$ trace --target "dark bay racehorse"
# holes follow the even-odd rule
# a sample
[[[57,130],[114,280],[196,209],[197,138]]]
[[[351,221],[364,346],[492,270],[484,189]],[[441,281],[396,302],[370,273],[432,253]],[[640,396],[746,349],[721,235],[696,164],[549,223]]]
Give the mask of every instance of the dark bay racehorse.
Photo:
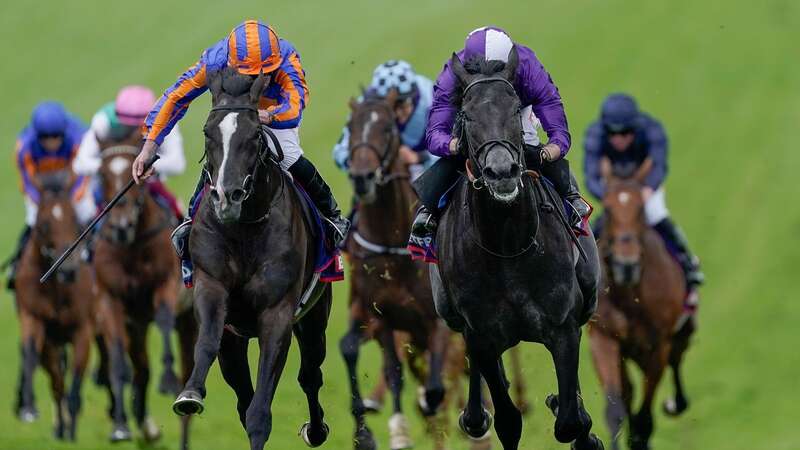
[[[84,372],[88,362],[93,333],[95,298],[90,268],[75,257],[68,259],[46,283],[40,285],[39,278],[79,234],[79,225],[72,203],[70,190],[76,178],[66,171],[39,176],[34,182],[40,195],[36,220],[31,237],[22,254],[16,288],[16,299],[20,325],[23,362],[17,412],[20,419],[28,423],[37,417],[33,394],[33,373],[40,362],[48,373],[54,401],[55,437],[59,439],[75,440],[77,419],[81,406],[81,389]],[[65,371],[69,367],[72,377],[70,390],[65,399]],[[72,344],[71,365],[65,365],[67,344]]]
[[[612,447],[616,450],[618,446],[617,438],[624,420],[629,417],[629,443],[632,450],[646,450],[653,430],[652,404],[661,376],[668,365],[672,368],[676,396],[663,404],[667,415],[678,416],[688,407],[680,372],[680,365],[694,327],[694,321],[679,322],[682,316],[685,291],[685,278],[678,263],[670,254],[659,234],[647,225],[644,214],[644,201],[641,192],[649,167],[646,163],[631,178],[621,179],[611,175],[610,163],[602,164],[607,187],[603,202],[606,209],[606,224],[598,242],[603,263],[603,286],[609,286],[601,291],[598,310],[588,330],[594,363],[604,391],[607,397],[606,418],[613,439]],[[640,410],[634,414],[632,407],[633,389],[626,367],[627,360],[633,360],[644,373]]]
[[[427,355],[427,373],[414,372],[424,378],[425,392],[420,404],[425,416],[433,416],[445,395],[442,373],[450,331],[436,314],[430,288],[430,280],[424,263],[412,261],[405,246],[410,229],[416,196],[410,184],[408,170],[399,158],[400,136],[394,113],[397,92],[392,90],[386,98],[367,98],[360,103],[351,100],[349,176],[359,202],[358,229],[353,232],[347,246],[351,261],[351,319],[349,331],[341,340],[340,347],[348,368],[352,397],[351,411],[357,421],[354,442],[356,450],[376,449],[372,434],[365,422],[365,410],[358,383],[357,363],[359,350],[368,322],[383,349],[385,377],[393,394],[393,414],[389,421],[391,450],[400,450],[412,447],[408,423],[401,406],[401,393],[403,386],[402,364],[396,349],[395,330],[409,333],[409,343],[415,355]],[[409,357],[411,371],[417,367]]]
[[[519,100],[513,85],[518,59],[514,48],[507,64],[495,61],[468,61],[468,71],[455,54],[450,62],[462,88],[460,102],[461,144],[468,154],[466,169],[471,180],[454,189],[449,208],[443,213],[437,235],[439,266],[431,266],[431,277],[437,310],[451,328],[464,334],[472,369],[468,405],[460,420],[461,428],[471,436],[480,437],[489,429],[491,417],[480,402],[480,374],[486,380],[495,407],[497,435],[506,450],[517,450],[522,428],[522,416],[512,402],[500,357],[504,351],[523,341],[543,343],[553,356],[558,382],[559,396],[549,396],[547,403],[556,416],[555,437],[559,442],[572,442],[575,449],[599,449],[603,445],[591,431],[591,419],[582,403],[578,378],[578,359],[581,328],[595,310],[599,267],[595,243],[591,235],[580,238],[585,259],[577,257],[564,217],[563,203],[556,193],[534,173],[525,173]]]
[[[163,333],[169,364],[172,358],[168,343],[173,326],[179,336],[184,381],[192,367],[191,353],[196,333],[196,326],[187,293],[182,293],[178,259],[172,250],[169,238],[173,215],[157,204],[146,185],[134,185],[110,213],[98,233],[95,250],[94,263],[100,300],[98,318],[108,358],[109,393],[111,398],[110,412],[114,425],[110,438],[113,442],[131,439],[124,403],[123,393],[127,369],[126,352],[132,364],[132,389],[134,417],[146,440],[153,442],[161,436],[160,429],[148,415],[146,401],[150,372],[147,343],[147,330],[154,320]],[[124,142],[109,146],[101,145],[102,162],[99,172],[104,198],[110,198],[130,180],[132,163],[139,151],[140,138],[135,138],[136,145]],[[188,420],[182,420],[181,448],[188,447]]]
[[[314,276],[314,230],[304,214],[300,195],[275,161],[260,127],[257,104],[268,78],[265,74],[253,79],[229,68],[208,75],[213,106],[205,126],[208,177],[212,185],[199,206],[190,238],[190,249],[195,269],[195,303],[200,329],[194,355],[195,369],[172,408],[180,415],[199,413],[204,409],[205,383],[210,368],[217,355],[223,376],[236,393],[239,417],[249,437],[251,449],[261,450],[270,436],[272,425],[271,405],[286,359],[293,331],[300,345],[301,365],[298,380],[307,397],[310,420],[301,427],[301,435],[308,446],[320,446],[330,433],[318,397],[323,380],[320,368],[325,356],[325,333],[332,300],[330,283],[319,283],[304,315],[295,314],[302,294]],[[256,388],[252,386],[247,350],[249,338],[257,338],[260,350]]]

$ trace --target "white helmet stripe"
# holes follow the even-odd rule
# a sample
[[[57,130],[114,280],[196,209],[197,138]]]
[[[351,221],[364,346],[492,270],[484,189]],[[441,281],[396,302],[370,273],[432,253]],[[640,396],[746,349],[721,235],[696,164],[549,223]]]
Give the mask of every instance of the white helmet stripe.
[[[487,61],[496,60],[507,62],[508,60],[509,54],[513,46],[513,43],[508,35],[500,31],[493,29],[487,29],[485,37],[485,56]]]

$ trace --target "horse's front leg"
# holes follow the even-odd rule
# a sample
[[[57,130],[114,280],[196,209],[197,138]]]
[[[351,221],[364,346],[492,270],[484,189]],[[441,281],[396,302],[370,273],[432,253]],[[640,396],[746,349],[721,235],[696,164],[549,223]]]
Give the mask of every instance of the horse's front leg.
[[[611,440],[611,450],[619,450],[618,440],[622,425],[627,415],[626,405],[623,396],[623,359],[621,353],[619,341],[607,335],[596,326],[592,326],[589,331],[591,352],[596,370],[607,401],[605,413]]]
[[[354,435],[354,449],[359,450],[374,450],[376,446],[373,434],[366,424],[365,417],[366,409],[361,394],[358,379],[357,365],[361,343],[364,336],[364,324],[360,319],[360,314],[355,310],[360,310],[360,299],[354,297],[351,301],[351,320],[349,329],[339,342],[341,353],[346,364],[350,383],[351,395],[351,412],[356,422],[356,429]]]
[[[595,435],[590,433],[592,422],[591,418],[585,409],[580,395],[578,375],[580,328],[573,320],[569,320],[552,332],[550,340],[546,344],[552,356],[555,366],[558,385],[558,397],[551,395],[547,398],[546,403],[556,416],[554,431],[555,436],[558,441],[564,443],[575,441],[574,449],[579,450],[591,450],[602,449],[602,443]]]
[[[410,436],[409,425],[407,419],[402,411],[402,400],[401,396],[404,383],[402,367],[397,351],[395,336],[393,330],[386,326],[380,330],[380,341],[383,351],[385,376],[393,396],[393,414],[390,418],[389,422],[390,440],[390,450],[396,450],[407,449],[413,446]]]
[[[485,408],[483,403],[482,380],[479,368],[468,347],[467,351],[469,362],[469,387],[466,407],[459,417],[459,427],[469,436],[475,439],[480,439],[484,440],[487,436],[493,421],[491,413]]]
[[[194,352],[194,366],[191,374],[184,388],[173,404],[173,411],[179,415],[200,414],[204,409],[203,400],[206,394],[205,384],[210,368],[218,354],[224,327],[226,312],[226,302],[229,294],[222,284],[200,269],[195,269],[196,284],[194,288],[195,310],[198,321],[199,330]]]
[[[437,318],[434,322],[428,341],[429,355],[428,367],[429,367],[428,377],[425,387],[425,404],[423,410],[424,415],[429,416],[435,415],[445,396],[445,389],[443,381],[443,372],[445,363],[447,356],[447,350],[450,339],[450,331],[444,321]]]
[[[98,315],[103,317],[101,324],[105,347],[108,353],[108,387],[110,402],[109,414],[113,422],[113,426],[110,438],[111,442],[129,441],[132,436],[127,424],[127,418],[125,410],[123,394],[128,368],[125,353],[127,334],[125,330],[125,314],[122,302],[111,298],[107,292],[103,290],[99,296],[98,309]]]
[[[300,434],[306,444],[311,447],[318,447],[326,441],[329,433],[329,427],[324,421],[324,412],[319,400],[319,391],[323,383],[323,375],[320,368],[326,356],[326,330],[330,313],[332,298],[331,287],[328,286],[323,296],[309,313],[304,316],[294,329],[300,349],[301,359],[301,366],[298,378],[298,382],[306,395],[309,409],[309,420],[301,427]]]
[[[17,415],[20,420],[27,423],[33,422],[38,418],[39,414],[35,404],[33,384],[33,378],[35,370],[38,365],[44,342],[44,325],[26,310],[20,308],[19,315],[20,321],[22,360],[22,367],[18,395],[19,395]]]
[[[258,319],[260,352],[256,388],[253,398],[246,412],[246,428],[252,450],[262,450],[272,431],[272,415],[271,406],[277,386],[285,364],[289,347],[291,343],[294,297],[281,299],[279,304],[272,308],[268,308],[262,311]]]
[[[163,346],[162,360],[163,366],[163,370],[158,387],[159,392],[163,394],[177,394],[180,389],[180,383],[173,367],[174,363],[174,355],[172,349],[171,338],[172,332],[175,327],[176,315],[178,306],[179,290],[180,289],[174,280],[170,279],[155,290],[154,294],[155,322],[161,334]]]
[[[85,372],[88,365],[90,350],[94,335],[93,327],[90,320],[86,320],[74,335],[72,340],[74,351],[72,375],[71,385],[67,400],[67,408],[70,418],[67,439],[75,441],[76,437],[77,420],[81,407],[81,390]]]
[[[148,416],[147,405],[147,390],[150,378],[150,370],[147,346],[147,328],[149,324],[129,321],[127,327],[129,339],[129,354],[133,368],[132,391],[132,406],[135,420],[144,437],[146,442],[151,443],[161,438],[161,431],[152,417]]]

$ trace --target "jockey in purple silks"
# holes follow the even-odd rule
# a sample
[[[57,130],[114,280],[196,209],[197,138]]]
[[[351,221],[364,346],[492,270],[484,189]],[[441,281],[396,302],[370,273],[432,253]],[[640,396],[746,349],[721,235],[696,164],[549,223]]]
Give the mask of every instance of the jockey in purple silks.
[[[522,113],[526,163],[529,168],[537,168],[553,183],[557,192],[572,205],[574,210],[570,222],[577,225],[590,211],[589,205],[582,199],[565,157],[570,148],[571,140],[561,97],[550,76],[531,49],[513,42],[504,30],[493,27],[483,27],[473,31],[467,36],[464,48],[456,54],[469,71],[470,62],[481,60],[507,62],[512,48],[517,47],[519,62],[513,85],[523,107]],[[448,60],[436,81],[426,134],[427,147],[430,152],[443,158],[424,176],[425,187],[417,186],[422,204],[412,225],[411,242],[421,246],[435,235],[440,197],[459,178],[459,171],[464,165],[464,159],[459,154],[459,144],[454,128],[458,106],[453,102],[461,88]],[[536,129],[539,122],[549,138],[547,145],[540,145]]]

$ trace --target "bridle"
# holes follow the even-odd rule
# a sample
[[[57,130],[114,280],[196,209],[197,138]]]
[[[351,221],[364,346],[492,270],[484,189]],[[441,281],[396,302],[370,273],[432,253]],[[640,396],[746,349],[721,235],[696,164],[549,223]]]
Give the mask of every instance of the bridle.
[[[369,180],[374,179],[376,184],[380,186],[385,185],[394,180],[410,178],[407,173],[394,173],[390,171],[391,166],[399,154],[399,145],[394,145],[398,143],[399,135],[397,127],[393,120],[393,126],[386,132],[386,144],[382,150],[370,142],[366,141],[360,141],[354,144],[349,147],[350,159],[355,151],[364,148],[369,150],[376,156],[379,161],[379,165],[374,172],[364,175],[349,175],[349,179],[353,180],[359,177],[365,177]]]
[[[459,143],[465,143],[468,153],[468,159],[475,165],[478,170],[478,176],[471,180],[472,185],[477,191],[486,185],[483,174],[484,168],[480,165],[479,158],[481,153],[492,146],[497,145],[504,147],[513,155],[517,155],[515,158],[520,167],[524,167],[522,146],[507,139],[489,139],[477,145],[470,140],[467,130],[467,125],[470,121],[462,109],[457,113],[456,120],[460,128]],[[512,83],[505,78],[501,77],[488,77],[474,80],[467,85],[463,90],[462,97],[465,97],[470,90],[477,85],[498,82],[506,84],[515,92],[515,89]],[[518,108],[516,115],[521,124],[521,108]]]
[[[243,180],[241,188],[244,192],[244,196],[242,202],[246,201],[252,194],[254,190],[254,181],[258,175],[259,167],[267,169],[271,163],[277,166],[284,158],[284,153],[278,139],[272,131],[267,127],[263,126],[259,123],[260,130],[258,147],[257,162]],[[250,112],[258,115],[258,110],[256,106],[248,104],[233,104],[229,105],[220,105],[212,107],[210,112],[218,112],[222,111],[235,112]],[[205,178],[211,189],[215,188],[212,183],[213,179],[207,164],[205,164],[203,170]],[[263,221],[269,214],[269,208],[266,213],[260,218],[254,222]],[[275,149],[275,154],[270,150],[269,142],[272,142]],[[205,149],[203,159],[207,159],[207,149]]]
[[[101,151],[101,160],[105,160],[111,157],[122,155],[130,155],[135,157],[139,155],[140,151],[140,147],[129,145],[117,145],[115,146],[109,147]],[[144,206],[145,200],[145,193],[144,189],[139,189],[138,194],[134,200],[131,217],[132,221],[131,226],[135,227],[141,214],[141,211]],[[102,236],[108,240],[107,236]]]

